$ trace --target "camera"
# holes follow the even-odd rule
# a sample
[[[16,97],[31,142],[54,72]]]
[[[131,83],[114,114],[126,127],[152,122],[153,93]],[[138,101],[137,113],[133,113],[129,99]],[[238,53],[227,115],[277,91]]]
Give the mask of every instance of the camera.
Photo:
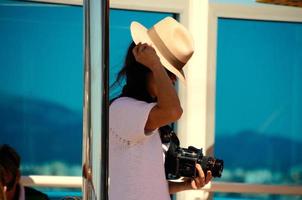
[[[198,173],[196,169],[196,164],[200,164],[205,175],[207,174],[207,171],[211,171],[213,177],[221,177],[223,169],[223,160],[217,159],[213,157],[209,156],[203,156],[202,149],[198,149],[192,146],[187,147],[189,148],[183,148],[179,147],[175,148],[171,151],[168,150],[166,155],[165,162],[165,171],[167,179],[178,179],[182,177],[188,177],[193,178],[198,176]]]
[[[167,146],[165,154],[165,168],[166,178],[169,180],[178,179],[184,177],[194,178],[198,176],[198,172],[196,169],[196,164],[200,164],[205,175],[207,174],[207,171],[211,171],[213,177],[221,177],[224,165],[223,160],[217,159],[213,157],[209,156],[204,156],[201,149],[196,148],[192,146],[185,148],[180,147],[178,138],[177,137],[173,130],[170,126],[165,126],[160,128],[160,134],[163,145]]]

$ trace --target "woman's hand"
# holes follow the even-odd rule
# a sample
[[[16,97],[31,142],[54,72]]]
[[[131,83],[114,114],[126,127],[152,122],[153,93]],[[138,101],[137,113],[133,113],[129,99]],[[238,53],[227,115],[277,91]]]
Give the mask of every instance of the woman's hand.
[[[145,43],[143,44],[139,43],[133,48],[132,52],[136,60],[147,68],[151,70],[151,71],[146,78],[147,87],[146,89],[150,96],[157,98],[157,103],[151,110],[144,128],[145,128],[145,133],[149,133],[158,128],[176,121],[181,117],[183,111],[182,110],[178,96],[173,84],[173,82],[168,75],[165,68],[160,61],[160,59],[156,53],[155,49],[149,45]]]
[[[207,173],[206,177],[200,165],[198,164],[196,164],[196,168],[199,176],[198,176],[195,178],[191,180],[191,187],[194,189],[199,189],[205,186],[212,178],[212,176],[211,171],[207,171]]]
[[[200,165],[198,164],[196,164],[196,168],[199,175],[199,176],[193,179],[186,180],[185,182],[168,182],[169,184],[169,193],[172,194],[182,191],[195,189],[199,189],[205,186],[212,178],[212,176],[211,171],[207,171],[207,173],[206,178],[203,171]]]
[[[137,62],[138,62],[149,68],[151,70],[153,70],[154,67],[157,67],[162,66],[162,65],[158,56],[156,53],[155,49],[151,46],[145,43],[138,43],[133,49],[132,51],[135,58]]]

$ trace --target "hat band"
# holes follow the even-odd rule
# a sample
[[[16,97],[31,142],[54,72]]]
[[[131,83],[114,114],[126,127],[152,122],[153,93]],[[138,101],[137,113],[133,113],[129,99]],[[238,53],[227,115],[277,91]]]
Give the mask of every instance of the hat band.
[[[170,64],[179,70],[181,70],[185,64],[185,63],[182,62],[174,56],[161,39],[160,37],[154,28],[153,26],[152,28],[148,30],[148,34],[151,39],[153,43],[164,57]]]

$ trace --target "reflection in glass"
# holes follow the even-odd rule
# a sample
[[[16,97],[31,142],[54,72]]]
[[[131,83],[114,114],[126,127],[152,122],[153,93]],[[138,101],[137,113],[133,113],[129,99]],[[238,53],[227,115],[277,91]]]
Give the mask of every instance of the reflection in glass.
[[[55,4],[44,4],[21,1],[0,1],[0,58],[1,62],[0,69],[0,142],[9,144],[15,148],[22,157],[22,175],[56,175],[81,176],[82,150],[82,118],[83,84],[83,8],[79,6],[70,6]],[[114,81],[117,71],[122,67],[124,55],[131,40],[129,29],[131,21],[136,20],[150,26],[160,19],[172,14],[162,13],[116,10],[110,12],[110,62],[111,66],[110,82]],[[121,88],[119,87],[111,91],[112,97]]]
[[[14,147],[22,157],[22,175],[34,174],[45,175],[81,175],[81,159],[82,119],[82,80],[83,76],[82,57],[82,8],[78,7],[49,4],[42,4],[13,1],[2,1],[0,5],[0,58],[1,62],[0,71],[0,143],[7,143]]]
[[[287,184],[302,185],[302,125],[301,121],[302,115],[302,23],[294,23],[259,21],[231,19],[219,19],[218,28],[216,102],[215,143],[215,155],[225,160],[225,168],[223,176],[224,181],[273,184]]]

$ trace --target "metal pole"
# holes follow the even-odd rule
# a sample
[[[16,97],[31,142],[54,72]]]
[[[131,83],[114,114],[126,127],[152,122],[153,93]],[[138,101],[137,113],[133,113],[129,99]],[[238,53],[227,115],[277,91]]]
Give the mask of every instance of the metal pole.
[[[90,8],[90,0],[85,0],[83,5],[84,15],[84,87],[83,110],[83,152],[82,159],[83,164],[82,169],[83,167],[83,185],[82,189],[83,195],[83,200],[87,200],[91,199],[91,190],[89,182],[92,180],[92,169],[91,155],[92,157],[91,148],[91,91],[91,86],[90,75],[91,71],[90,58],[91,58],[90,53],[90,16],[89,12]]]
[[[109,78],[109,0],[84,0],[85,34],[85,67],[84,84],[85,82],[83,119],[83,176],[83,200],[89,200],[93,199],[102,200],[108,200],[108,166],[109,150],[108,148],[109,138],[108,134],[109,130]]]
[[[102,37],[102,65],[103,85],[102,108],[102,149],[101,154],[102,152],[101,167],[101,177],[102,177],[101,181],[102,185],[101,190],[102,200],[108,200],[108,187],[109,169],[108,165],[109,161],[109,10],[110,12],[109,4],[110,6],[109,0],[102,0],[101,8],[102,16],[102,28],[103,32]]]

